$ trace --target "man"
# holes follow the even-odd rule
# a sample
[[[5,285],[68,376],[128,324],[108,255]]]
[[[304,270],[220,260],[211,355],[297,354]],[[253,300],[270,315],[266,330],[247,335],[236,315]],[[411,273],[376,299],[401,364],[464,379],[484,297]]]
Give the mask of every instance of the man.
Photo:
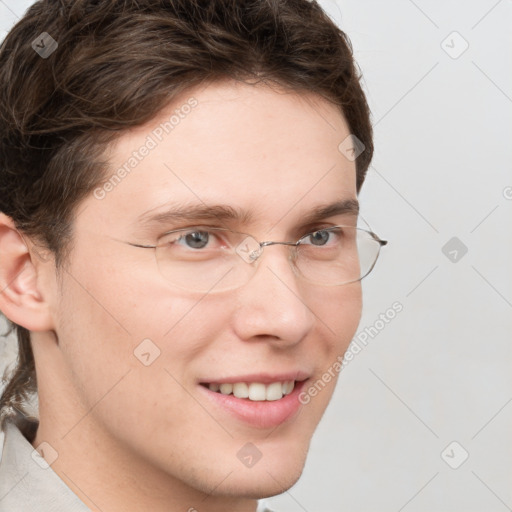
[[[361,312],[361,279],[374,267],[382,242],[374,234],[357,228],[357,197],[373,151],[368,109],[345,37],[314,1],[106,1],[38,1],[8,35],[0,53],[0,188],[0,309],[17,329],[20,362],[1,398],[6,442],[0,467],[0,510],[133,511],[256,511],[257,499],[284,492],[299,479],[312,435],[332,395],[337,374],[311,397],[310,389],[345,351],[356,330]],[[38,419],[28,417],[23,401],[37,388],[39,407]]]

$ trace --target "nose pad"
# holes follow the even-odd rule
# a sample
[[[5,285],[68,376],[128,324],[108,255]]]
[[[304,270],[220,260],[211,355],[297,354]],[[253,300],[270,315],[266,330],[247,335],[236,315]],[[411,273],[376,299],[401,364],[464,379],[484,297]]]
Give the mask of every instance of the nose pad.
[[[299,256],[298,251],[298,247],[292,247],[288,259],[290,265],[295,276],[300,277],[298,278],[302,277],[302,274],[300,270],[299,271],[298,260]]]
[[[244,238],[240,244],[236,247],[235,251],[245,262],[250,264],[257,260],[261,256],[263,249],[258,241],[256,241],[253,237],[248,235],[248,236]]]

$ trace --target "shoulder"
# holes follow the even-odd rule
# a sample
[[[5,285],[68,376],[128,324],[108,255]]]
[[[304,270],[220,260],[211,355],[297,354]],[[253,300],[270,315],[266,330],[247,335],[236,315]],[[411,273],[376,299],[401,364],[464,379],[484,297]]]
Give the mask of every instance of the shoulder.
[[[89,508],[78,498],[58,475],[54,472],[46,461],[33,447],[29,441],[33,425],[29,425],[27,430],[22,430],[10,417],[2,425],[3,434],[2,451],[0,462],[0,512],[25,512],[29,511],[48,512],[90,512]]]

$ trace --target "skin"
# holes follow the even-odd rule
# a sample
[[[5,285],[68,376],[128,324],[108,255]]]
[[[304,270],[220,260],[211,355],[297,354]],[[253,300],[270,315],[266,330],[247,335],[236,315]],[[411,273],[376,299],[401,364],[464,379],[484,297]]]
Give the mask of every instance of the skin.
[[[59,454],[51,467],[90,509],[106,512],[146,510],[255,511],[256,499],[282,492],[295,484],[303,469],[310,439],[333,393],[336,378],[295,415],[275,429],[249,426],[206,400],[197,383],[202,378],[303,370],[313,384],[345,351],[356,330],[361,314],[361,284],[330,287],[319,286],[299,280],[288,264],[286,246],[267,247],[251,280],[239,289],[221,293],[199,294],[174,288],[159,275],[153,250],[133,247],[118,240],[150,245],[167,230],[198,223],[169,224],[142,228],[135,219],[148,210],[161,211],[167,202],[227,204],[252,213],[251,223],[232,222],[228,225],[262,240],[296,240],[302,217],[318,205],[356,197],[355,164],[338,152],[338,144],[351,132],[339,110],[318,96],[227,81],[190,90],[149,123],[123,134],[107,153],[113,171],[119,168],[159,123],[193,96],[199,103],[103,200],[90,195],[77,209],[72,250],[65,268],[57,274],[52,257],[39,258],[29,240],[20,236],[7,216],[0,214],[1,289],[0,308],[9,319],[31,330],[39,388],[40,425],[33,446],[47,441]],[[160,357],[146,367],[132,353],[147,337],[160,349]],[[252,468],[245,467],[235,455],[249,441],[263,454]],[[354,216],[340,215],[322,221],[327,225],[356,222]]]

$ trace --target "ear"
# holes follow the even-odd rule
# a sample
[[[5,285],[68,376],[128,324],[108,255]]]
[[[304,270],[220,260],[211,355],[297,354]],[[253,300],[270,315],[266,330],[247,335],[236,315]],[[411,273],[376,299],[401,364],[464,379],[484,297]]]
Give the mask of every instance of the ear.
[[[51,317],[49,305],[38,288],[38,272],[46,265],[52,265],[51,261],[44,262],[35,255],[31,253],[24,239],[16,228],[11,218],[0,212],[0,311],[13,322],[31,331],[47,331],[53,329],[53,322]]]

